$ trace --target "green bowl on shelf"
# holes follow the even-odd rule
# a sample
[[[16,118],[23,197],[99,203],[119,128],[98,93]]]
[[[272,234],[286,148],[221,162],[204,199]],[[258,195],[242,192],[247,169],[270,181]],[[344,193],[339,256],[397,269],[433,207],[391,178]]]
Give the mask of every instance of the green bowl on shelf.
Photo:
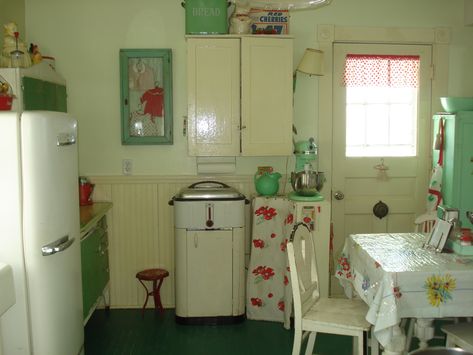
[[[440,98],[441,104],[442,106],[445,111],[446,112],[451,113],[455,113],[461,111],[473,111],[473,97],[442,97]]]

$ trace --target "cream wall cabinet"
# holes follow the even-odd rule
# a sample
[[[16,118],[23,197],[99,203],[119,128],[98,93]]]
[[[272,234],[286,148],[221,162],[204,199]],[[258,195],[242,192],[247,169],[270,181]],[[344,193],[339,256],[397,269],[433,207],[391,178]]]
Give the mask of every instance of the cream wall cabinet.
[[[292,121],[293,113],[292,100],[293,40],[288,37],[249,36],[245,37],[223,37],[218,38],[188,37],[188,148],[190,156],[283,156],[292,154]]]

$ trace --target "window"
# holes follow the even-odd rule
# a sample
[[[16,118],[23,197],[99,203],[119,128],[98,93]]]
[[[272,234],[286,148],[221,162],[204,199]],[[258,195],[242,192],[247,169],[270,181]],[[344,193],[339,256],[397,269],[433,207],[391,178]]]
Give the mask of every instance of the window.
[[[420,56],[382,55],[368,55],[348,54],[346,58],[343,82],[346,87],[346,156],[350,157],[397,156],[415,156],[417,141],[417,113],[418,91]]]

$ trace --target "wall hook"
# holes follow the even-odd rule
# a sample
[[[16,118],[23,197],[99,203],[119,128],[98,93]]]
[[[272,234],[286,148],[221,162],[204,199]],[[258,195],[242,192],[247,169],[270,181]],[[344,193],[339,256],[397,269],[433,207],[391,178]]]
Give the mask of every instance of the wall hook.
[[[381,158],[380,163],[372,167],[378,171],[377,175],[377,179],[381,181],[385,181],[389,180],[389,177],[387,173],[387,170],[389,170],[389,168],[388,166],[384,164],[384,158]]]

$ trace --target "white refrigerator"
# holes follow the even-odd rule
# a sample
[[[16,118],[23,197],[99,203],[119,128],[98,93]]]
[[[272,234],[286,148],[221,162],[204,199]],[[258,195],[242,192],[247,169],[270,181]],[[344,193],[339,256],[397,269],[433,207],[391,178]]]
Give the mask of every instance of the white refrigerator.
[[[25,111],[21,113],[10,111],[0,111],[0,160],[2,164],[0,183],[3,198],[0,207],[0,261],[11,265],[14,272],[16,303],[1,319],[0,329],[3,340],[3,355],[75,355],[83,353],[83,330],[78,187],[77,122],[67,114],[48,111]]]

